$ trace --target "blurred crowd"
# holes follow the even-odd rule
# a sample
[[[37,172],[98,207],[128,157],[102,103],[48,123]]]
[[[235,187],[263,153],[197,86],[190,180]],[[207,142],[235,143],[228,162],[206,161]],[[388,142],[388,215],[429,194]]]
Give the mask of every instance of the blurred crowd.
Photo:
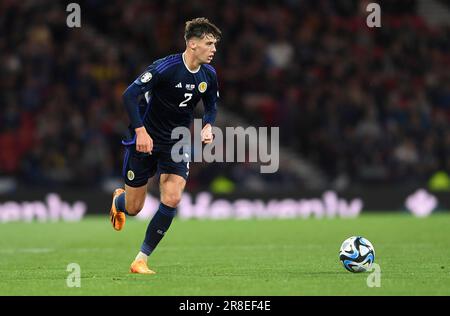
[[[204,15],[222,29],[223,36],[212,64],[218,72],[221,97],[219,109],[234,112],[254,126],[280,126],[281,145],[294,151],[317,167],[330,184],[340,182],[351,184],[425,182],[436,170],[450,171],[450,29],[431,27],[417,15],[414,0],[382,2],[382,28],[366,27],[366,1],[349,0],[285,1],[143,1],[81,1],[81,28],[67,28],[64,2],[7,0],[0,3],[0,176],[13,176],[28,184],[52,186],[67,185],[93,185],[112,177],[121,177],[122,149],[120,142],[128,122],[122,102],[122,92],[151,62],[166,55],[184,50],[183,34],[185,20]],[[189,183],[191,189],[217,188],[230,190],[246,187],[265,188],[275,184],[302,187],[302,182],[286,169],[275,175],[261,175],[249,164],[200,164],[192,167]]]

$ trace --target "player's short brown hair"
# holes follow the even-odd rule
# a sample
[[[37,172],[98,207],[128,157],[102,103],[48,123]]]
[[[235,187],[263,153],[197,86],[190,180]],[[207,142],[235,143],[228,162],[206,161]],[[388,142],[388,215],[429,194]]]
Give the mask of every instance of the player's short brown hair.
[[[220,39],[222,34],[219,28],[212,23],[206,18],[200,17],[202,18],[196,18],[186,22],[185,27],[185,32],[184,37],[186,41],[194,37],[202,38],[208,34],[212,34],[218,42]]]

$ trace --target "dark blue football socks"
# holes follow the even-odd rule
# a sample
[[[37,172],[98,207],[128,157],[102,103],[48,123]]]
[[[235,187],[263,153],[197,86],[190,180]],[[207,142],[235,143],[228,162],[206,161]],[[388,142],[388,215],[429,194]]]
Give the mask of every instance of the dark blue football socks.
[[[154,215],[147,228],[145,238],[143,243],[140,251],[144,253],[149,256],[159,243],[171,225],[172,221],[176,214],[176,209],[168,206],[162,203],[160,203],[158,211]]]
[[[117,211],[122,212],[123,212],[128,215],[128,214],[125,208],[125,192],[122,192],[117,198],[116,196],[115,202],[115,206]]]

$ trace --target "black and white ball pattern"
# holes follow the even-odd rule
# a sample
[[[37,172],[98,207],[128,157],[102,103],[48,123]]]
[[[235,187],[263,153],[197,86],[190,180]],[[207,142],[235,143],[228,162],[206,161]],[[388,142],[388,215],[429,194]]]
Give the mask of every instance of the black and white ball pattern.
[[[370,270],[374,261],[375,257],[375,251],[373,246],[370,241],[360,236],[354,236],[347,239],[342,243],[339,254],[339,258],[343,265],[348,271],[357,273],[358,272],[364,272]]]

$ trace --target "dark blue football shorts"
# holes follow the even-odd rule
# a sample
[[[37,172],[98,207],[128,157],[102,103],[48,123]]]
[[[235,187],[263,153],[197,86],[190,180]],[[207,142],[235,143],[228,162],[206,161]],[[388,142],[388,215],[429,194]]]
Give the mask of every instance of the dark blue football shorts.
[[[180,176],[187,180],[189,172],[189,162],[182,161],[178,162],[173,161],[170,151],[166,150],[153,150],[152,154],[137,152],[136,149],[136,145],[134,144],[125,145],[125,150],[123,166],[123,175],[125,183],[129,186],[134,187],[140,187],[147,184],[149,178],[153,177],[156,173],[158,177],[162,174],[175,174]]]

